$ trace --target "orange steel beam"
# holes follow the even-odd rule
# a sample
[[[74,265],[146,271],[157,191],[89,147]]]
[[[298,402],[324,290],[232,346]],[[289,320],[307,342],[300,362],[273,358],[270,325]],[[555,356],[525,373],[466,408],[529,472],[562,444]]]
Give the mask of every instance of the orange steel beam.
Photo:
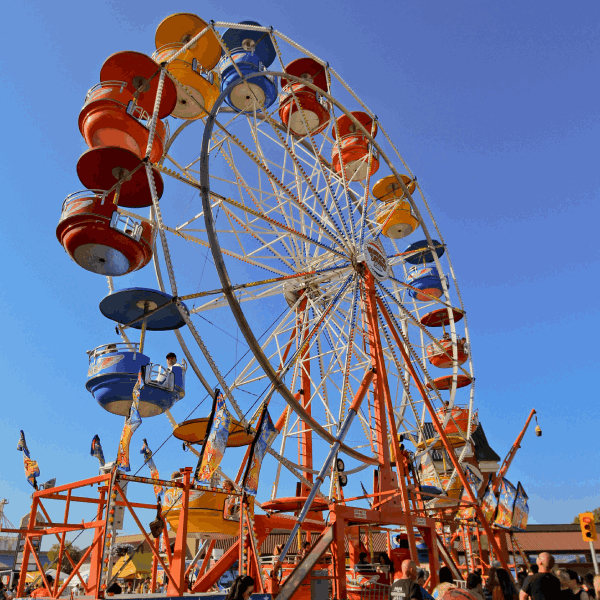
[[[151,593],[156,593],[157,577],[157,572],[158,562],[156,558],[156,554],[160,551],[160,536],[154,540],[155,554],[153,554],[151,576]]]
[[[62,562],[64,554],[65,548],[66,531],[64,531],[61,536],[59,553],[56,570],[58,574],[62,570]],[[67,492],[67,498],[65,508],[65,512],[63,521],[66,524],[68,520],[69,509],[70,505],[71,494],[72,490],[70,488]],[[54,583],[54,588],[53,593],[55,597],[58,589],[59,581],[59,577],[57,574],[56,580]]]
[[[54,487],[47,490],[41,490],[34,492],[33,497],[36,498],[40,498],[57,493],[65,491],[94,485],[110,479],[110,474],[102,475],[59,486]]]
[[[40,561],[29,537],[26,537],[26,546],[29,544],[30,550],[33,555],[34,560],[38,568],[38,570],[44,582],[45,587],[46,587],[51,595],[51,587],[47,579],[46,573],[45,573]],[[58,574],[61,571],[57,570]]]
[[[377,414],[380,413],[382,431],[378,431],[377,443],[378,450],[384,461],[386,471],[391,472],[385,412],[387,410],[392,441],[392,447],[396,464],[398,490],[400,491],[406,524],[411,559],[418,565],[419,563],[415,537],[412,523],[408,493],[406,487],[406,474],[404,470],[403,457],[400,452],[393,408],[379,331],[380,322],[377,312],[377,301],[374,278],[371,272],[367,269],[365,273],[365,280],[367,288],[367,309],[370,349],[374,362],[373,366],[377,369],[377,383],[382,394],[385,406],[375,408],[377,423]],[[377,498],[374,504],[381,504],[381,500]]]
[[[24,591],[26,579],[26,575],[29,563],[30,547],[28,543],[24,546],[21,569],[17,592],[17,597],[20,598],[24,597]],[[38,499],[34,495],[31,507],[29,520],[28,523],[28,527],[32,526],[32,523],[35,524],[36,520]],[[28,542],[28,538],[26,538],[26,542]]]
[[[95,597],[99,594],[100,589],[101,569],[101,563],[103,552],[102,544],[98,543],[92,551],[90,558],[90,569],[87,588],[84,583],[84,589],[87,595],[91,595]],[[104,512],[104,507],[107,501],[108,485],[103,485],[98,488],[99,499],[96,516],[96,520],[101,520]],[[104,528],[97,531],[103,541],[104,538]]]
[[[492,530],[483,513],[475,495],[472,490],[470,485],[444,429],[441,424],[421,381],[416,372],[408,354],[392,320],[385,306],[379,297],[377,299],[382,313],[395,340],[402,355],[407,368],[418,389],[432,420],[433,425],[441,440],[458,475],[465,490],[474,504],[474,508],[480,521],[484,528],[490,544],[498,555],[502,568],[509,570]]]
[[[138,527],[143,535],[151,550],[154,556],[156,556],[163,569],[165,573],[169,578],[170,583],[173,579],[170,570],[168,569],[159,553],[155,552],[155,550],[151,540],[145,530],[127,499],[120,486],[117,482],[115,485],[117,491],[122,498],[125,503]]]
[[[81,578],[79,571],[80,567],[85,561],[88,557],[94,548],[103,537],[103,531],[97,532],[94,540],[87,550],[84,553],[79,562],[75,565],[74,569],[65,581],[58,592],[54,597],[59,599],[65,589],[76,574]],[[84,584],[84,589],[87,590],[86,586]],[[58,568],[57,571],[61,571]]]
[[[533,417],[536,413],[535,409],[532,409],[528,417],[524,426],[504,460],[497,474],[492,490],[494,494],[498,492],[502,480],[509,468],[520,446],[520,444],[528,428]]]
[[[74,502],[88,503],[97,504],[102,502],[97,499],[87,497],[71,496],[71,501]],[[140,503],[130,502],[131,506],[138,508],[156,509],[156,504],[150,504]],[[66,500],[67,496],[56,494],[44,496],[45,500],[49,499],[60,500]],[[124,502],[119,501],[115,501],[115,506],[126,506]]]
[[[186,567],[185,562],[186,558],[189,503],[189,496],[190,482],[192,471],[192,467],[186,467],[182,469],[184,487],[181,500],[181,506],[172,562],[170,565],[171,571],[176,576],[176,581],[170,578],[166,596],[183,596],[187,589],[185,574]]]

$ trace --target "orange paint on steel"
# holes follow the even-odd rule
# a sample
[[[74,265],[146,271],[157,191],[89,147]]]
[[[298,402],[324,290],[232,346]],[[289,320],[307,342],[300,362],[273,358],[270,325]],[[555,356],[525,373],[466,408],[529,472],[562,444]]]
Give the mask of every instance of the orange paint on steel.
[[[477,516],[482,523],[488,537],[489,542],[497,554],[503,568],[508,571],[508,567],[495,538],[492,530],[483,513],[475,495],[457,458],[427,394],[414,368],[406,350],[393,322],[390,317],[385,306],[378,297],[378,301],[383,315],[402,355],[407,368],[418,389],[420,394],[432,420],[433,425],[443,442],[448,454],[467,493],[474,506]]]
[[[410,551],[412,560],[419,565],[417,548],[412,524],[408,494],[406,488],[406,474],[400,452],[393,408],[379,331],[379,318],[377,312],[377,298],[375,290],[375,281],[371,272],[367,268],[365,276],[367,291],[367,323],[369,335],[369,343],[373,366],[376,370],[376,377],[378,393],[375,397],[375,415],[376,423],[381,423],[382,429],[377,431],[377,444],[378,450],[384,462],[383,476],[379,481],[384,483],[384,491],[391,489],[391,471],[385,411],[387,410],[392,440],[392,444],[396,465],[398,490],[400,490],[405,519]],[[376,498],[374,504],[381,503],[380,499]]]

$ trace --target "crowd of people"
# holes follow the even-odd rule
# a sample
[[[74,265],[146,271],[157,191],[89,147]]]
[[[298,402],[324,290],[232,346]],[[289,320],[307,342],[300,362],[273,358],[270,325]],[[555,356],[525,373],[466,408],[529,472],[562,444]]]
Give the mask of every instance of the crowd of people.
[[[481,569],[477,569],[467,575],[466,588],[459,588],[450,568],[444,565],[439,572],[439,582],[430,596],[423,587],[424,581],[414,562],[408,559],[403,562],[400,575],[391,586],[390,595],[391,600],[453,600],[465,600],[600,600],[600,576],[589,572],[583,579],[576,571],[569,569],[556,569],[554,559],[551,554],[544,552],[539,555],[535,565],[530,565],[528,570],[525,566],[517,573],[516,584],[509,572],[497,565],[491,567],[484,581]]]

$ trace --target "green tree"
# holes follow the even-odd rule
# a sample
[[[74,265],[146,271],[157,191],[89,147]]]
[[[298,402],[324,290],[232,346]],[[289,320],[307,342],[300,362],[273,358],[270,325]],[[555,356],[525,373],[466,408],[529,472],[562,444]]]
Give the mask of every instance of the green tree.
[[[48,558],[50,562],[49,568],[54,568],[68,574],[72,573],[73,567],[64,553],[62,564],[59,570],[57,564],[60,548],[60,544],[56,543],[48,550]],[[85,552],[78,547],[69,542],[65,542],[65,550],[67,550],[75,564],[77,564]]]
[[[594,516],[594,520],[596,523],[600,522],[600,507],[598,507],[591,511],[592,512]],[[574,517],[573,523],[575,524],[579,524],[579,515],[578,515]]]

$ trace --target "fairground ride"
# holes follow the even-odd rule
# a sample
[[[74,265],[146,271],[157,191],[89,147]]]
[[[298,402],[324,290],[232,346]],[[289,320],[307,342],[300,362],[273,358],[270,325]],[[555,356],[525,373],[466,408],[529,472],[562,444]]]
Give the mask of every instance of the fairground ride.
[[[427,545],[431,588],[436,585],[440,556],[460,580],[463,575],[452,547],[455,536],[488,540],[489,552],[507,568],[507,547],[479,506],[486,482],[496,474],[479,471],[471,437],[479,426],[474,404],[474,374],[466,314],[447,245],[418,181],[378,118],[329,64],[274,29],[249,21],[238,23],[206,22],[194,15],[179,12],[158,25],[153,56],[131,51],[114,53],[103,63],[98,83],[88,91],[78,125],[89,148],[79,159],[76,171],[86,190],[70,195],[64,202],[56,235],[70,257],[85,270],[108,277],[109,294],[99,303],[102,314],[116,322],[122,341],[102,345],[90,352],[87,388],[104,410],[129,418],[133,401],[142,419],[165,413],[177,437],[200,455],[215,414],[177,424],[169,410],[184,398],[187,364],[212,398],[216,391],[208,380],[215,379],[233,416],[228,446],[248,446],[237,475],[218,468],[208,484],[196,481],[189,466],[169,481],[128,475],[116,467],[97,477],[34,493],[32,516],[41,508],[49,521],[42,534],[56,534],[64,556],[69,504],[77,500],[98,504],[96,519],[82,525],[96,532],[84,560],[91,556],[91,573],[84,585],[88,596],[102,597],[113,579],[111,556],[116,508],[127,507],[154,553],[153,590],[159,564],[169,576],[168,596],[183,595],[193,565],[185,565],[185,541],[190,534],[203,540],[201,548],[208,557],[217,538],[236,540],[209,571],[205,559],[191,591],[206,593],[236,560],[240,571],[255,576],[258,591],[267,591],[281,599],[310,595],[310,579],[326,571],[334,598],[351,596],[356,583],[347,570],[345,543],[349,542],[351,567],[364,547],[360,532],[399,532],[408,541],[406,554],[418,563],[417,536]],[[130,502],[121,488],[124,482],[160,485],[169,490],[161,514],[177,533],[174,549],[150,538],[136,511],[157,505]],[[236,325],[250,350],[230,376],[214,361],[202,318]],[[266,449],[278,466],[261,473],[258,496],[248,496],[241,483],[254,448],[259,418],[268,405],[276,426]],[[187,361],[182,364],[162,366],[143,353],[147,335],[173,329]],[[260,557],[260,546],[274,528],[290,532],[281,552],[270,564]],[[67,500],[64,523],[52,523],[42,502],[50,498]],[[350,499],[343,494],[347,480],[360,472],[372,489]],[[126,275],[145,268],[149,287],[125,287]],[[302,529],[311,545],[299,563],[291,555]],[[456,523],[457,510],[471,506],[474,520],[467,528]],[[73,492],[89,484],[99,484],[98,498],[74,497]],[[213,265],[194,258],[197,247],[211,254]],[[481,477],[479,488],[469,483],[466,466]],[[144,384],[137,401],[131,397],[139,375]],[[226,505],[238,502],[236,518],[227,517]],[[52,597],[58,597],[68,583],[52,586]],[[27,542],[23,564],[27,565],[32,546]],[[296,494],[281,494],[293,481]],[[149,281],[152,261],[157,283]]]

